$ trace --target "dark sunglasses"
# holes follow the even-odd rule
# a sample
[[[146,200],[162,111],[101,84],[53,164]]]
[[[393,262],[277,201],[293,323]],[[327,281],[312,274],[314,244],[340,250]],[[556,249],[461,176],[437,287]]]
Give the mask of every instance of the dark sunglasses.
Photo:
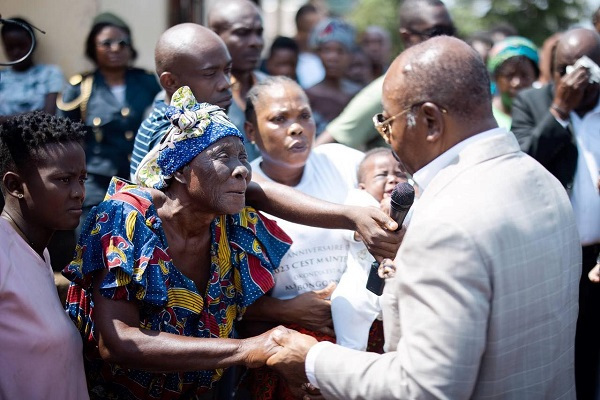
[[[130,46],[131,44],[129,39],[107,39],[97,43],[97,46],[102,47],[106,49],[109,49],[116,45],[120,48],[125,48]]]
[[[444,35],[449,36],[453,36],[456,34],[456,30],[454,26],[445,26],[439,25],[431,28],[420,31],[408,28],[406,29],[411,33],[423,37],[430,38]]]

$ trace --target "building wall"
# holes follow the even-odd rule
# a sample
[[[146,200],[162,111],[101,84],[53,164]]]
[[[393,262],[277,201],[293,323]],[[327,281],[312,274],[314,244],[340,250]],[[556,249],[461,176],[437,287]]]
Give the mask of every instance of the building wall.
[[[304,0],[262,0],[262,5],[265,33],[265,52],[273,41],[278,35],[292,37],[296,34],[295,17],[297,10],[308,1]]]
[[[4,19],[16,16],[24,17],[37,27],[46,31],[46,35],[36,32],[38,44],[35,54],[35,62],[56,64],[61,67],[66,77],[82,71],[93,69],[93,64],[84,57],[84,43],[95,16],[102,12],[109,11],[119,16],[130,26],[134,43],[138,53],[138,58],[134,65],[146,69],[154,70],[153,51],[158,36],[167,28],[167,0],[5,0],[1,0],[0,13]],[[6,58],[3,53],[0,59],[5,62]]]

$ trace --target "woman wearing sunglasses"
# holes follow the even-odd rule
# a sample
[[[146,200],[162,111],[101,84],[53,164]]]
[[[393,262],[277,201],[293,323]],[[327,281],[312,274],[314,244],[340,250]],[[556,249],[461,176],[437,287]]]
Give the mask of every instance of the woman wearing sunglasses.
[[[73,76],[70,80],[70,85],[58,99],[59,113],[73,120],[82,121],[88,128],[86,139],[86,150],[88,177],[86,184],[87,193],[82,221],[91,207],[98,204],[102,201],[112,176],[129,177],[129,162],[136,132],[145,114],[146,109],[151,106],[154,98],[160,89],[154,74],[131,66],[136,57],[137,53],[133,44],[129,27],[119,18],[112,14],[104,13],[96,17],[86,40],[85,54],[96,66],[95,71],[80,75]]]

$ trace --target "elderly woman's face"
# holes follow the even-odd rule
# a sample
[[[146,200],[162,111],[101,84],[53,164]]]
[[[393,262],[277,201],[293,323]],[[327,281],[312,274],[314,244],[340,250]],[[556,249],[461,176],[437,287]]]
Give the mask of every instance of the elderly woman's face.
[[[251,168],[248,162],[246,152],[242,142],[238,137],[228,136],[211,145],[197,156],[184,168],[183,173],[187,175],[188,187],[191,196],[195,198],[199,207],[209,213],[226,214],[233,214],[239,212],[245,205],[245,194],[247,186],[251,178]]]
[[[302,89],[295,84],[286,83],[281,85],[274,85],[265,89],[255,106],[256,116],[256,123],[253,123],[254,139],[263,157],[263,162],[275,164],[282,164],[293,167],[304,167],[312,147],[316,129],[308,99]]]
[[[96,51],[96,62],[99,67],[114,68],[125,68],[129,65],[132,55],[130,38],[124,30],[114,26],[106,26],[97,34],[95,39]]]

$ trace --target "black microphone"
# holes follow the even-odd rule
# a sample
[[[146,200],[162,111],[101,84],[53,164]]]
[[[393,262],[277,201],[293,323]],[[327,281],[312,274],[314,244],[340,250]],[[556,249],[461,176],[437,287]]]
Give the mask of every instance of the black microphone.
[[[407,182],[401,182],[396,185],[391,195],[390,208],[390,217],[398,223],[398,230],[400,230],[407,214],[414,201],[415,193],[413,186]]]
[[[414,201],[415,192],[413,186],[406,182],[401,182],[396,185],[391,195],[390,208],[390,216],[398,225],[398,230],[400,230],[408,212]],[[379,296],[383,293],[383,289],[385,284],[385,279],[380,277],[378,273],[379,263],[375,260],[371,266],[366,287],[370,291]]]

